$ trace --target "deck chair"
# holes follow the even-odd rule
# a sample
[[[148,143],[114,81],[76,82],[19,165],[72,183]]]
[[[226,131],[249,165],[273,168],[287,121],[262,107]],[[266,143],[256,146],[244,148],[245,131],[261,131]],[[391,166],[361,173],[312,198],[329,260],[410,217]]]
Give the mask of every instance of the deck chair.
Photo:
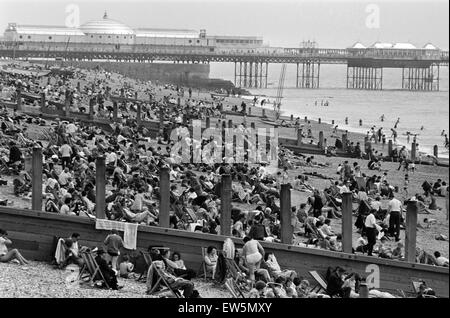
[[[183,298],[183,297],[178,290],[175,290],[171,288],[160,269],[157,267],[155,263],[151,263],[150,268],[150,276],[151,274],[153,277],[153,273],[156,273],[157,277],[157,281],[153,285],[151,289],[148,293],[150,295],[155,295],[163,293],[168,291],[172,293],[176,298]],[[161,284],[164,285],[162,289],[159,289],[159,288]]]
[[[234,298],[246,298],[239,287],[237,285],[234,279],[230,277],[231,278],[226,279],[225,284],[226,287],[233,297]]]
[[[144,278],[147,278],[142,276],[146,276],[149,268],[151,265],[153,261],[149,252],[143,251],[141,249],[140,253],[143,257],[146,265],[144,270],[141,274],[137,280],[138,281],[139,281]]]
[[[317,284],[310,290],[317,293],[318,293],[322,290],[326,292],[327,288],[327,284],[326,282],[320,274],[316,271],[309,271],[309,274],[313,277]]]
[[[201,247],[202,261],[199,269],[197,273],[197,277],[199,278],[203,277],[206,282],[208,278],[206,264],[204,258],[205,260],[206,252],[207,248]],[[213,278],[212,276],[211,278]]]
[[[95,283],[96,279],[98,273],[108,289],[110,287],[109,286],[94,257],[92,253],[90,252],[81,252],[80,255],[82,258],[84,262],[83,266],[79,273],[78,280],[83,279],[83,275],[87,272],[87,273],[90,278],[89,282],[90,284]]]
[[[420,291],[420,286],[423,284],[427,285],[425,284],[427,283],[420,281],[412,281],[413,288],[415,292],[416,296]],[[423,294],[422,297],[425,298],[437,298],[437,297],[433,295],[429,295]]]

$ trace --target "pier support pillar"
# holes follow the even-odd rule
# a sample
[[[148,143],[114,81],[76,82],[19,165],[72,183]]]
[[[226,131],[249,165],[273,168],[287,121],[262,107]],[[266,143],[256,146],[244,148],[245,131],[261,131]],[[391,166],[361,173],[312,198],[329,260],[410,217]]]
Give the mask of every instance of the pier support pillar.
[[[105,197],[106,179],[106,175],[105,177],[106,172],[105,157],[97,157],[96,162],[96,217],[99,219],[105,219],[106,217],[105,211],[106,205]]]
[[[417,221],[418,205],[416,201],[409,201],[407,204],[406,218],[405,241],[405,258],[407,262],[415,263],[416,253],[416,237]]]
[[[293,234],[293,227],[291,221],[291,193],[290,184],[282,184],[280,194],[280,212],[281,234],[281,242],[284,244],[292,244]]]
[[[33,148],[32,163],[32,172],[31,170],[32,176],[32,210],[41,211],[42,209],[42,148]]]
[[[234,82],[236,87],[253,88],[267,88],[268,63],[257,61],[234,61]]]
[[[232,191],[231,182],[232,182],[230,174],[225,174],[221,176],[221,201],[220,224],[220,234],[226,236],[231,236],[231,199]]]
[[[343,193],[342,200],[342,251],[345,253],[352,253],[352,224],[353,226],[352,217],[352,192],[347,192]]]
[[[170,187],[169,170],[166,166],[160,169],[160,196],[159,215],[158,220],[159,218],[158,227],[170,228]]]
[[[320,60],[308,60],[301,63],[297,63],[297,69],[296,88],[319,88],[320,66]]]
[[[375,67],[363,65],[353,65],[347,64],[347,88],[355,89],[376,90],[382,90],[383,78],[383,67]]]
[[[439,91],[440,75],[440,69],[439,64],[432,64],[427,67],[416,67],[402,68],[402,89],[406,90],[417,91]]]

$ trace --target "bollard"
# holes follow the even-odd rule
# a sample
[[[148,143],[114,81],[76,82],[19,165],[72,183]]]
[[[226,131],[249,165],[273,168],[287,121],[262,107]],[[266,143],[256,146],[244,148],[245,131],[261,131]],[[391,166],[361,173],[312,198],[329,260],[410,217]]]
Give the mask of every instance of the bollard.
[[[416,159],[416,144],[414,141],[411,145],[411,160],[414,162]]]
[[[106,180],[105,176],[106,172],[105,157],[97,157],[96,162],[96,207],[95,205],[96,213],[96,217],[99,219],[106,219],[105,210],[106,206],[105,195]]]
[[[388,156],[391,157],[392,157],[393,149],[393,144],[392,140],[389,140],[388,143]]]
[[[232,194],[231,177],[228,173],[221,176],[221,200],[220,223],[220,234],[226,236],[231,236],[231,204]]]
[[[347,134],[343,134],[342,137],[342,150],[345,151],[347,150]]]
[[[302,129],[298,129],[297,132],[297,146],[300,146],[302,142]]]
[[[292,244],[293,234],[293,227],[291,221],[291,195],[290,184],[282,184],[280,194],[280,212],[281,234],[281,242],[284,244]]]
[[[411,263],[415,263],[416,259],[416,239],[417,221],[418,205],[416,201],[408,201],[407,206],[406,217],[405,240],[405,257],[406,261]]]
[[[45,108],[45,99],[46,97],[44,92],[41,92],[40,95],[41,96],[40,101],[41,110]]]
[[[159,216],[159,220],[158,227],[170,228],[170,185],[169,172],[169,168],[163,167],[160,171],[160,195]]]
[[[436,145],[434,145],[433,150],[433,154],[437,159],[438,157],[438,146]]]
[[[210,117],[208,117],[210,116],[206,117],[206,128],[210,128]]]
[[[32,176],[32,210],[41,211],[42,209],[42,149],[37,147],[33,148],[32,163],[32,172],[31,170]]]
[[[137,125],[139,126],[141,123],[141,104],[139,103],[137,103],[137,112],[136,117]]]
[[[319,124],[321,124],[321,118],[319,118],[318,121]]]
[[[324,136],[323,131],[321,131],[319,132],[319,136],[318,147],[321,149],[325,148],[324,147]]]
[[[117,121],[118,119],[118,106],[116,101],[113,101],[113,121]]]
[[[342,251],[345,253],[352,253],[352,228],[353,224],[352,219],[352,192],[344,192],[342,198]]]
[[[369,292],[367,284],[364,280],[360,285],[359,294],[359,298],[369,298]]]

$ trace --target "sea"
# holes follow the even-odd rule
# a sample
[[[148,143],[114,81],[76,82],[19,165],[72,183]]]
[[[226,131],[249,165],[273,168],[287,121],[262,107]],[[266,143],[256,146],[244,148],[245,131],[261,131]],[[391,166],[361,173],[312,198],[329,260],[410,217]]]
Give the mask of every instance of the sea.
[[[342,129],[366,134],[374,125],[377,129],[382,126],[388,140],[391,136],[391,130],[399,117],[397,145],[405,145],[409,150],[406,133],[416,134],[420,153],[433,154],[433,146],[438,145],[438,158],[449,158],[449,151],[444,146],[444,137],[441,132],[449,133],[449,71],[448,66],[441,66],[439,71],[440,83],[439,91],[410,91],[402,90],[402,75],[400,69],[383,69],[383,90],[374,91],[368,90],[346,89],[347,65],[320,65],[320,88],[314,89],[300,89],[295,87],[296,79],[296,65],[287,64],[285,80],[282,94],[281,109],[283,115],[293,115],[302,119],[306,116],[314,121],[321,117],[322,122],[332,123],[332,119]],[[268,79],[268,88],[262,89],[246,89],[254,96],[263,99],[275,100],[281,71],[281,64],[269,64]],[[210,69],[210,78],[220,78],[234,82],[234,63],[212,63]],[[383,123],[381,119],[383,113],[385,117]],[[344,123],[348,116],[348,126]]]

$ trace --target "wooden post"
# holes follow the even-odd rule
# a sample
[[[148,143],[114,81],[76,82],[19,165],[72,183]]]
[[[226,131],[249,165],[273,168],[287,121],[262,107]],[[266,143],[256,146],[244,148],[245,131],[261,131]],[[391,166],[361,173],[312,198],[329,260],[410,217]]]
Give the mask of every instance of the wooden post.
[[[32,165],[32,210],[42,211],[42,149],[37,147],[33,148]]]
[[[229,119],[228,122],[228,128],[233,128],[233,124],[232,119]]]
[[[93,120],[94,116],[94,99],[91,98],[89,101],[89,119]]]
[[[342,150],[345,151],[347,150],[347,134],[343,134],[342,137]]]
[[[181,106],[181,99],[179,96],[177,99],[177,106]]]
[[[332,125],[336,124],[335,123],[334,119],[333,121],[332,119]]]
[[[352,218],[352,192],[347,192],[343,193],[342,200],[342,251],[345,253],[352,253],[352,223],[353,225]]]
[[[160,169],[160,195],[159,218],[159,224],[158,222],[159,227],[170,228],[170,187],[169,170],[166,166]]]
[[[106,178],[105,176],[106,172],[105,157],[97,157],[96,160],[96,217],[99,219],[106,219],[105,213],[106,203],[105,198]]]
[[[324,147],[324,136],[323,131],[321,131],[319,132],[319,136],[318,147],[321,149],[325,148]]]
[[[77,82],[77,91],[80,92],[81,90],[81,86],[80,82]]]
[[[293,227],[291,223],[291,195],[290,184],[282,184],[280,194],[280,212],[281,234],[281,242],[285,244],[292,244],[293,234]]]
[[[266,111],[263,107],[262,112],[262,117],[266,117]]]
[[[248,110],[248,115],[251,115],[251,108],[249,105]]]
[[[255,130],[256,129],[255,122],[251,122],[250,127],[251,125],[251,129]]]
[[[41,112],[44,108],[45,110],[45,94],[46,93],[42,92],[40,94],[41,98],[40,100],[41,108]]]
[[[159,111],[159,129],[162,131],[164,128],[164,110],[162,106],[160,106]]]
[[[116,101],[113,101],[113,120],[115,123],[118,119],[118,106]]]
[[[389,140],[388,143],[388,156],[391,157],[392,157],[393,151],[393,144],[392,140]]]
[[[436,158],[438,158],[438,146],[436,145],[434,145],[433,149],[433,153]]]
[[[416,159],[416,144],[414,141],[411,145],[411,160],[414,162]]]
[[[137,113],[136,117],[137,125],[139,126],[141,123],[141,104],[139,103],[137,103]]]
[[[232,182],[231,177],[228,173],[221,176],[221,201],[220,234],[226,236],[231,236],[231,210],[232,188],[231,184]]]
[[[405,240],[405,257],[407,262],[415,263],[416,255],[416,237],[417,233],[416,231],[417,227],[417,223],[418,205],[416,201],[408,201],[407,206],[406,217]]]
[[[294,119],[294,118],[293,114],[291,114],[290,119],[292,122]]]
[[[22,88],[20,84],[17,88],[16,92],[17,94],[17,110],[20,111],[22,110]]]
[[[307,122],[308,121],[307,116],[305,116],[304,121]]]
[[[300,127],[297,131],[297,146],[300,146],[302,142],[302,130]]]
[[[359,298],[369,298],[369,292],[367,284],[364,280],[360,285],[359,294]]]
[[[137,102],[138,96],[138,92],[135,92],[135,99]]]
[[[120,91],[120,97],[124,97],[124,88],[121,88]]]
[[[319,118],[318,121],[319,124],[321,124],[321,118]]]
[[[208,117],[210,116],[206,117],[206,128],[210,128],[210,117]]]

